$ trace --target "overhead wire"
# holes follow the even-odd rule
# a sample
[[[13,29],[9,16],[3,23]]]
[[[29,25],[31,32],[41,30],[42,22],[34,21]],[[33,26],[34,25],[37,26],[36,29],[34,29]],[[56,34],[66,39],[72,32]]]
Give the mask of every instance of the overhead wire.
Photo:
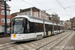
[[[73,5],[71,6],[66,7],[63,9],[69,8],[73,6],[75,6],[75,5]]]
[[[57,1],[64,10],[67,16],[69,16],[66,11],[65,9],[71,7],[71,6],[64,8],[58,0]],[[30,5],[36,7],[34,5],[24,0],[21,0],[24,2]],[[75,6],[75,5],[74,4],[74,6]],[[51,9],[50,8],[50,10],[51,10]]]
[[[64,8],[58,0],[57,1],[59,4],[64,10],[67,16],[69,16],[66,11],[65,9],[68,7]]]
[[[21,0],[24,2],[30,5],[35,7],[33,4],[29,3],[24,0]]]
[[[36,7],[36,6],[24,0],[21,0],[24,2],[34,7]],[[38,9],[40,9],[39,7]]]

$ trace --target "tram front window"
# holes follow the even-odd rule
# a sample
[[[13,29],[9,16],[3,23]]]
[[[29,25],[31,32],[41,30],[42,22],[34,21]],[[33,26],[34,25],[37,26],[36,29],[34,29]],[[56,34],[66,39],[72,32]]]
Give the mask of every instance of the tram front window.
[[[23,24],[23,20],[15,20],[13,24],[13,33],[18,34],[22,34],[24,29]]]

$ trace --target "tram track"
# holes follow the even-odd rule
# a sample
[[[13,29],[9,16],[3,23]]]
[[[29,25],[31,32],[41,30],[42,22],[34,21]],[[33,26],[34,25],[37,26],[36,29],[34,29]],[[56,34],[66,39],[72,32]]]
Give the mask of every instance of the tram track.
[[[70,43],[75,34],[73,35],[72,36],[69,40],[70,41],[67,41],[63,48],[60,50],[66,50],[66,46]],[[74,33],[74,32],[73,31],[73,33]]]
[[[39,46],[42,46],[50,42],[51,41],[53,41],[52,37],[53,39],[53,36],[55,40],[56,39],[53,35],[51,38],[48,38],[40,40],[39,41],[31,42],[31,44],[29,43],[25,45],[29,45],[27,46],[31,47],[35,49],[39,48]],[[67,33],[61,33],[63,34],[56,35],[54,35],[58,37],[62,35],[63,37],[64,35],[65,34],[66,36]]]
[[[10,43],[11,44],[4,45],[0,47],[0,50],[4,50],[4,49],[7,49],[8,50],[8,48],[15,47],[17,49],[16,46],[18,46],[18,44],[15,43]],[[33,41],[33,42],[29,42],[28,44],[31,44],[32,43],[32,44],[35,44],[36,43],[36,46],[38,44],[37,42],[39,42],[39,46],[41,44],[41,41],[43,41],[44,39],[43,40]],[[40,48],[41,48],[52,42],[52,41],[49,42],[47,43],[45,43],[45,45],[43,45],[43,42],[42,45],[38,48],[36,50],[40,50]],[[67,35],[67,33],[69,33],[68,31],[67,33],[64,34],[64,33],[62,33],[63,35],[60,36],[60,37],[63,37],[64,35]],[[25,43],[24,48],[27,43]],[[23,44],[20,44],[21,47]],[[49,37],[48,37],[49,38]],[[58,37],[59,38],[59,37]],[[47,38],[46,38],[47,39]],[[27,46],[26,46],[27,47]],[[2,47],[2,48],[1,48]],[[14,48],[13,49],[14,49]]]
[[[51,46],[50,50],[54,50],[52,49],[56,46],[69,37],[69,35],[71,35],[71,33],[74,33],[72,32],[68,35],[65,37],[52,47]],[[64,43],[67,44],[67,42]],[[71,38],[72,38],[73,37],[71,37]],[[70,39],[69,38],[69,40],[70,40]],[[65,47],[65,46],[64,45],[64,47]]]
[[[53,41],[51,40],[53,37],[50,39],[51,38],[47,39],[49,38],[41,40],[34,42],[28,43],[30,44],[25,44],[28,45],[29,47],[33,47],[31,48],[35,49],[39,48],[40,45],[40,47],[50,42],[47,42],[50,40]],[[63,33],[56,36],[60,36],[61,38],[61,35],[64,36],[64,34],[67,35],[65,34],[70,33],[68,32],[66,33]],[[46,40],[47,40],[47,41],[46,42]],[[42,43],[42,41],[43,41],[43,42]]]
[[[36,50],[44,50],[44,49],[48,50],[46,49],[51,50],[55,46],[69,36],[71,32],[67,36],[65,36],[66,37],[61,40],[57,43],[57,40],[62,38],[61,37],[64,37],[64,36],[58,37],[58,38],[52,41],[51,41],[50,42],[38,48]],[[46,46],[50,44],[51,46],[49,47],[49,49]],[[53,44],[53,43],[56,43],[56,44]],[[54,45],[54,46],[52,46],[52,45]],[[50,48],[50,47],[52,47]],[[52,45],[51,44],[52,44]],[[44,48],[45,47],[45,48]],[[43,48],[44,48],[44,49]]]

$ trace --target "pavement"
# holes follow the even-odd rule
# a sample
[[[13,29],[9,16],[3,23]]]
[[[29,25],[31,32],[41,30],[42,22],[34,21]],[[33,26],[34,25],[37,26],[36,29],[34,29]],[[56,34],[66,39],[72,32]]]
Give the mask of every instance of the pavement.
[[[70,41],[69,43],[68,41],[68,45],[67,43],[65,50],[75,50],[75,32],[74,35]]]
[[[4,37],[4,38],[0,38],[0,50],[1,48],[4,48],[3,50],[36,50],[37,48],[41,48],[39,50],[50,50],[50,47],[56,44],[59,44],[57,46],[64,46],[65,43],[68,41],[70,41],[66,44],[66,46],[64,50],[75,50],[75,33],[74,32],[71,34],[71,31],[68,32],[68,34],[70,33],[71,35],[70,35],[67,38],[65,38],[65,40],[63,42],[62,39],[64,39],[64,37],[66,37],[66,35],[63,37],[58,39],[56,38],[61,37],[62,35],[66,34],[67,32],[61,34],[55,35],[55,36],[47,37],[47,38],[43,38],[44,39],[38,40],[38,41],[28,41],[28,42],[21,42],[21,43],[11,43],[11,41],[10,41],[10,37]],[[59,43],[61,39],[62,42],[61,43]],[[51,50],[56,50],[56,48]],[[57,49],[57,50],[60,50],[60,48]],[[4,44],[3,46],[1,44]],[[56,41],[55,39],[57,39]],[[54,39],[55,41],[53,41]],[[53,42],[51,42],[52,40]],[[9,43],[8,45],[7,43]],[[6,48],[8,48],[6,49]],[[5,44],[6,43],[6,44]],[[2,46],[2,47],[1,46]],[[5,48],[4,47],[5,47]]]
[[[11,42],[10,37],[3,37],[5,38],[0,38],[0,44],[9,43]]]

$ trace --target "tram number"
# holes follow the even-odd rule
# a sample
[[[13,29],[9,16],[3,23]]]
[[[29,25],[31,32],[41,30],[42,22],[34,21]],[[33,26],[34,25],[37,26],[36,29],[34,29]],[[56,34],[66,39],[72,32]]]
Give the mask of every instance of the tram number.
[[[13,37],[14,39],[16,36],[16,34],[14,34]]]

